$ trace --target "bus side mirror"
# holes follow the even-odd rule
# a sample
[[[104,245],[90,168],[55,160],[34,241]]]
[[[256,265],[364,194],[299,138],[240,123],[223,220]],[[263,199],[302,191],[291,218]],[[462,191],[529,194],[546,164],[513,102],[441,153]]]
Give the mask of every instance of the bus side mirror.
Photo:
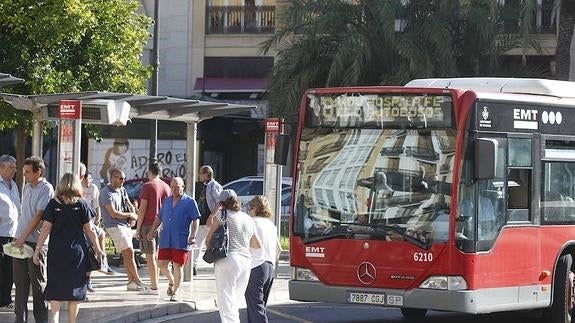
[[[495,139],[487,138],[478,138],[475,142],[475,162],[474,160],[475,168],[474,167],[475,175],[475,179],[491,179],[495,177],[497,154],[498,143]]]
[[[283,165],[287,165],[288,155],[289,154],[290,136],[285,134],[278,134],[276,137],[275,145],[274,160],[274,164]]]

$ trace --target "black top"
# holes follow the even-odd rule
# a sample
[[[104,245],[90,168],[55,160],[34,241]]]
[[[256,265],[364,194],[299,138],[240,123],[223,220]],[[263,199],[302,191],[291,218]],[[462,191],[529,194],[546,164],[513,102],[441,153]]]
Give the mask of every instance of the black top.
[[[206,197],[206,190],[207,186],[204,184],[200,193],[198,200],[197,199],[198,204],[198,208],[200,212],[201,215],[200,220],[200,225],[206,225],[209,216],[211,212],[208,205]]]

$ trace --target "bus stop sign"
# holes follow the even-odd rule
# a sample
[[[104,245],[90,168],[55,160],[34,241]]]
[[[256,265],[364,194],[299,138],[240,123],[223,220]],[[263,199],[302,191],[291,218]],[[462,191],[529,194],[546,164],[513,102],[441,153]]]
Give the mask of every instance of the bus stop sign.
[[[78,100],[61,100],[59,103],[59,125],[58,148],[58,155],[59,157],[57,170],[58,170],[57,178],[59,179],[62,175],[68,172],[71,172],[79,175],[80,152],[81,120],[82,101]]]

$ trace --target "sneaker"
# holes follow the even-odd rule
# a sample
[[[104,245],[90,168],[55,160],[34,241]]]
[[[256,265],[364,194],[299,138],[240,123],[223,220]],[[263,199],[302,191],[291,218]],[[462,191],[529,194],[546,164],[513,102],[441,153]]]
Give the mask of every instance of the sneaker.
[[[87,291],[91,292],[95,292],[95,291],[92,285],[90,280],[88,280],[86,284],[87,290]]]
[[[140,293],[142,295],[159,295],[159,292],[157,288],[156,289],[150,288],[145,290]]]
[[[4,306],[0,307],[0,312],[14,312],[14,303],[12,302]]]
[[[170,297],[170,301],[175,302],[179,301],[179,297],[178,297],[177,293],[172,293],[174,294]]]
[[[146,289],[150,289],[151,287],[151,285],[146,284],[141,281],[139,281],[135,283],[137,284],[137,285]]]
[[[196,267],[193,267],[193,276],[196,276],[197,275],[197,271]]]
[[[131,282],[127,284],[127,290],[130,291],[142,291],[146,290],[146,288],[137,284],[136,282]]]

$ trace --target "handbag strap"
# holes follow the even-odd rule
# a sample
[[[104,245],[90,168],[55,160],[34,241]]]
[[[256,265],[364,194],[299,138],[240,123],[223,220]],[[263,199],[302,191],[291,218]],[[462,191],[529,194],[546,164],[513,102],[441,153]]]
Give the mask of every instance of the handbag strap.
[[[225,226],[227,229],[227,209],[223,208],[221,210],[221,218],[222,226]]]
[[[121,200],[121,207],[124,212],[129,208],[131,211],[130,199],[129,201],[129,196],[126,189],[123,187],[120,188]]]

